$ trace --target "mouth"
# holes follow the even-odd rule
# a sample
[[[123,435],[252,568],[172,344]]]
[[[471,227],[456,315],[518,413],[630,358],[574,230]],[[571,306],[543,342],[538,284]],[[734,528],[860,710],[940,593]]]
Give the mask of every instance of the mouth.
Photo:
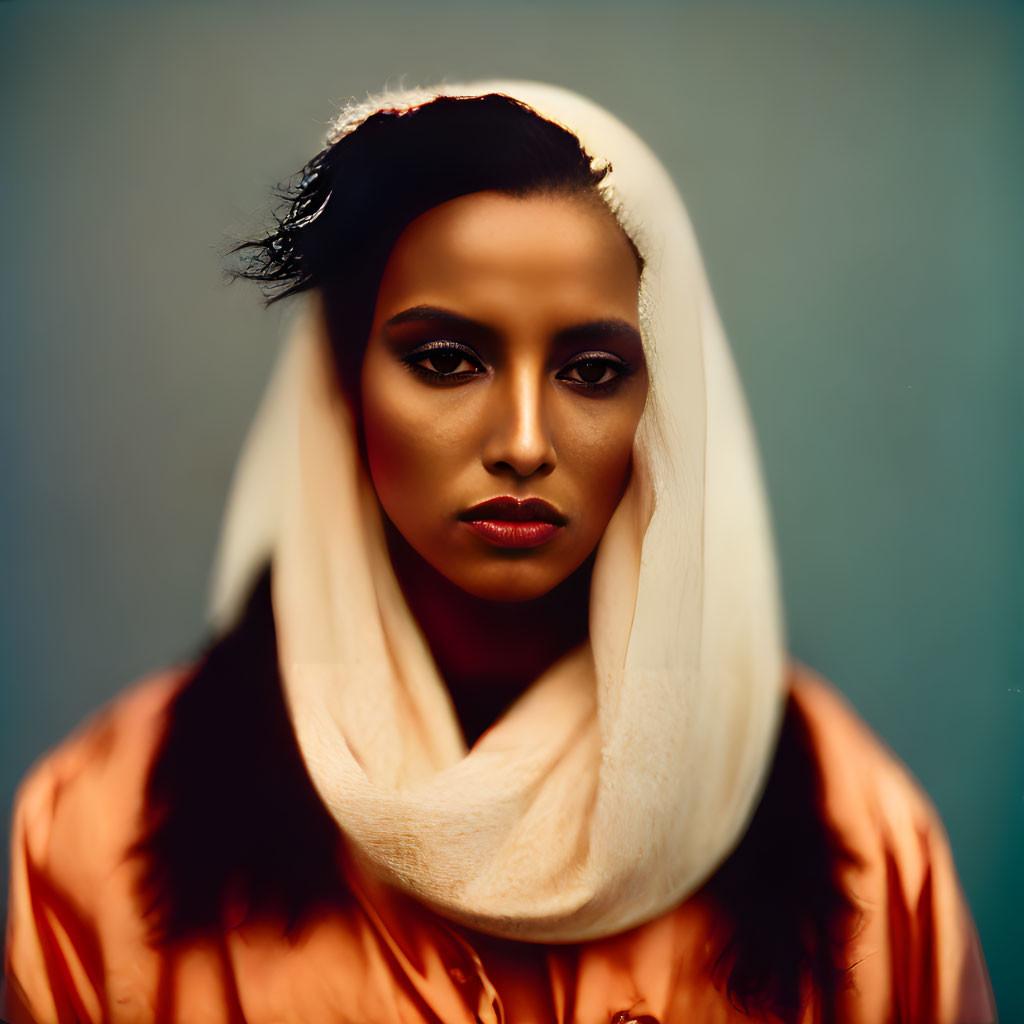
[[[511,497],[499,497],[476,505],[460,514],[459,518],[467,527],[484,540],[499,547],[514,548],[528,548],[537,547],[549,541],[566,525],[567,519],[546,501],[538,498],[518,499]]]

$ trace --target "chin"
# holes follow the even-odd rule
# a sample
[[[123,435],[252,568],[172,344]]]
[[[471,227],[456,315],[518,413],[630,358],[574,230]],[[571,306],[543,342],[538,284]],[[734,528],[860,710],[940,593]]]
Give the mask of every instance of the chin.
[[[566,579],[569,574],[561,574],[548,571],[538,571],[541,567],[528,565],[523,561],[514,562],[508,561],[503,564],[480,572],[460,574],[448,577],[451,582],[472,596],[485,600],[507,603],[521,603],[544,597]]]

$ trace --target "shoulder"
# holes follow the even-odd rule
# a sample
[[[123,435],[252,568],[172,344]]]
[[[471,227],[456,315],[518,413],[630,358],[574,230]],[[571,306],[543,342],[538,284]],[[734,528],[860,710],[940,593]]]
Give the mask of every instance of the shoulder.
[[[869,727],[834,687],[804,666],[793,667],[790,693],[806,724],[820,776],[822,812],[850,857],[841,880],[857,912],[849,947],[851,986],[863,1006],[877,1000],[880,1019],[898,1005],[909,1019],[928,1021],[987,1021],[995,1019],[990,987],[974,924],[961,889],[946,831],[931,800],[907,767]]]
[[[11,866],[5,963],[8,986],[4,1004],[13,1019],[61,1019],[68,1004],[88,1009],[99,1005],[100,978],[112,944],[142,932],[142,916],[134,899],[135,867],[129,854],[141,827],[148,773],[161,739],[171,702],[189,676],[189,669],[181,668],[150,676],[121,694],[93,715],[33,767],[20,786],[15,799],[11,839]]]
[[[835,823],[842,826],[847,839],[858,845],[884,837],[900,844],[922,829],[944,834],[940,820],[929,798],[907,767],[871,729],[835,687],[806,667],[796,664],[791,671],[791,694],[807,725],[821,775],[826,812]]]
[[[806,724],[821,783],[823,813],[859,866],[850,876],[852,885],[885,889],[891,897],[893,889],[913,904],[937,870],[955,880],[947,836],[932,802],[905,764],[890,750],[832,685],[801,665],[793,670],[791,689],[793,699]]]
[[[144,805],[147,775],[163,734],[170,705],[188,677],[190,670],[181,667],[151,675],[120,694],[81,724],[73,733],[36,763],[20,785],[14,801],[12,838],[36,872],[70,894],[88,894],[123,863],[125,851],[137,837]]]

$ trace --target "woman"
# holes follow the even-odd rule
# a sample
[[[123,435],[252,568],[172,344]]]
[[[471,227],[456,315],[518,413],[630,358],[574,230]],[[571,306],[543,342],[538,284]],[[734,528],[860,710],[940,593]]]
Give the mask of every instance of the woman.
[[[925,796],[827,685],[784,661],[772,549],[756,458],[741,395],[684,210],[662,167],[628,130],[588,101],[549,86],[497,83],[391,96],[348,112],[296,186],[274,232],[243,247],[243,274],[305,301],[251,436],[230,503],[214,597],[218,637],[199,664],[159,676],[130,691],[39,765],[22,788],[15,816],[7,995],[13,1020],[670,1022],[703,1020],[986,1021],[995,1018],[983,962],[941,828]]]

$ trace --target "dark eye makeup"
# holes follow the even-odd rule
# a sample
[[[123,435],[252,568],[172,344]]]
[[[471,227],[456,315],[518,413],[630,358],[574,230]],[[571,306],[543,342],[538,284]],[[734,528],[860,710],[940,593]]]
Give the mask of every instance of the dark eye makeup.
[[[457,383],[484,372],[484,368],[478,356],[467,346],[448,340],[436,340],[418,346],[403,357],[403,362],[411,371],[432,383],[439,384]]]
[[[557,375],[559,379],[592,392],[609,390],[633,373],[631,366],[624,360],[609,353],[596,351],[583,353],[573,358]]]
[[[441,386],[457,384],[486,372],[483,362],[472,349],[458,342],[446,339],[438,339],[415,347],[400,358],[409,370],[429,383]],[[559,370],[555,377],[585,393],[596,394],[611,390],[634,371],[628,362],[608,352],[592,351],[577,354]]]

